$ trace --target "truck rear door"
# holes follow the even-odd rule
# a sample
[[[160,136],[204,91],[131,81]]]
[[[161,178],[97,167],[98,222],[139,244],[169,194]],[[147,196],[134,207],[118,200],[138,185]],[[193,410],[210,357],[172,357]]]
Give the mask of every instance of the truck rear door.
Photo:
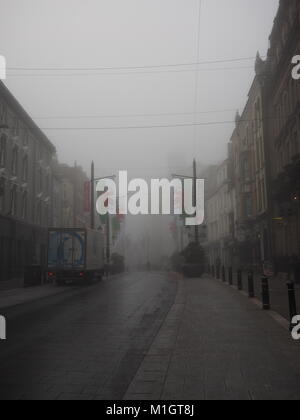
[[[79,269],[85,269],[86,253],[86,232],[83,230],[71,230],[61,231],[50,231],[49,234],[48,259],[48,268]]]

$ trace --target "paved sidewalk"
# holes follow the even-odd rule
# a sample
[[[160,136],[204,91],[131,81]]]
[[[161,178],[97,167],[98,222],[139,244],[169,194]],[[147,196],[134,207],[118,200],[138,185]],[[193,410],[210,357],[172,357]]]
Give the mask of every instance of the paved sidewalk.
[[[289,311],[288,291],[287,284],[287,278],[282,274],[275,278],[269,279],[270,300],[272,309],[288,320],[290,316]],[[261,274],[256,273],[254,276],[254,283],[255,295],[257,299],[262,300],[262,287]],[[300,313],[300,283],[295,284],[295,294],[298,310]],[[248,272],[244,271],[242,280],[244,292],[248,290]],[[236,287],[237,285],[237,274],[235,271],[233,277],[233,282]],[[227,274],[227,282],[228,280],[228,272]]]
[[[58,287],[55,285],[45,285],[43,286],[27,288],[23,288],[6,291],[0,291],[0,310],[31,302],[44,298],[53,296],[61,293],[65,291],[71,289],[67,287]]]
[[[212,400],[226,399],[235,400],[275,400],[279,399],[292,400],[300,400],[300,342],[293,341],[289,333],[264,312],[235,290],[209,278],[202,279],[182,279],[176,300],[164,324],[139,369],[127,392],[125,399],[131,399]]]

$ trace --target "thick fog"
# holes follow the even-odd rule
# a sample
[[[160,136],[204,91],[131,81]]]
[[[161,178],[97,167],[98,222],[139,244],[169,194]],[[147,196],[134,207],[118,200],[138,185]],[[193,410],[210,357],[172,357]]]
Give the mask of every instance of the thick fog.
[[[226,146],[233,128],[235,112],[244,106],[254,73],[253,65],[257,50],[265,56],[268,46],[268,38],[278,4],[277,0],[146,0],[0,0],[0,52],[7,58],[8,72],[7,85],[57,148],[59,160],[71,164],[76,161],[88,172],[91,160],[95,160],[97,176],[106,176],[125,169],[134,177],[156,177],[167,176],[173,172],[188,173],[194,156],[202,164],[216,163],[226,157]],[[132,237],[144,237],[149,231],[157,251],[158,241],[164,248],[164,240],[171,241],[167,223],[144,218],[130,219],[126,223]]]

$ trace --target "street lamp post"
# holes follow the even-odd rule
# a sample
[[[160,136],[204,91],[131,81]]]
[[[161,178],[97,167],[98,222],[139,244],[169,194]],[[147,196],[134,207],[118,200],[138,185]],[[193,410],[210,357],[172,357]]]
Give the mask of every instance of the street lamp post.
[[[184,179],[193,179],[193,205],[196,206],[197,204],[197,166],[196,159],[194,159],[193,162],[193,177],[181,175],[173,175],[173,177]],[[195,242],[198,247],[199,245],[199,227],[196,223],[195,228]]]
[[[117,176],[113,175],[102,177],[95,177],[95,169],[94,160],[91,165],[91,229],[95,229],[95,182],[97,182],[103,179],[115,179],[116,177]],[[106,226],[106,252],[107,262],[109,265],[110,261],[110,221],[109,214],[107,215]]]

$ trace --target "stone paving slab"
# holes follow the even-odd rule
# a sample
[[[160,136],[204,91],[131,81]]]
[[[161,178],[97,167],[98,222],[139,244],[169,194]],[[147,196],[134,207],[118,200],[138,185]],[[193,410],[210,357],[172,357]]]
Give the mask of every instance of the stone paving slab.
[[[289,333],[258,307],[252,304],[246,297],[229,287],[209,278],[201,279],[181,279],[177,299],[150,350],[140,367],[125,396],[126,400],[152,399],[173,400],[274,400],[280,399],[300,400],[300,343],[292,340]],[[165,358],[155,364],[148,363],[150,354]]]

